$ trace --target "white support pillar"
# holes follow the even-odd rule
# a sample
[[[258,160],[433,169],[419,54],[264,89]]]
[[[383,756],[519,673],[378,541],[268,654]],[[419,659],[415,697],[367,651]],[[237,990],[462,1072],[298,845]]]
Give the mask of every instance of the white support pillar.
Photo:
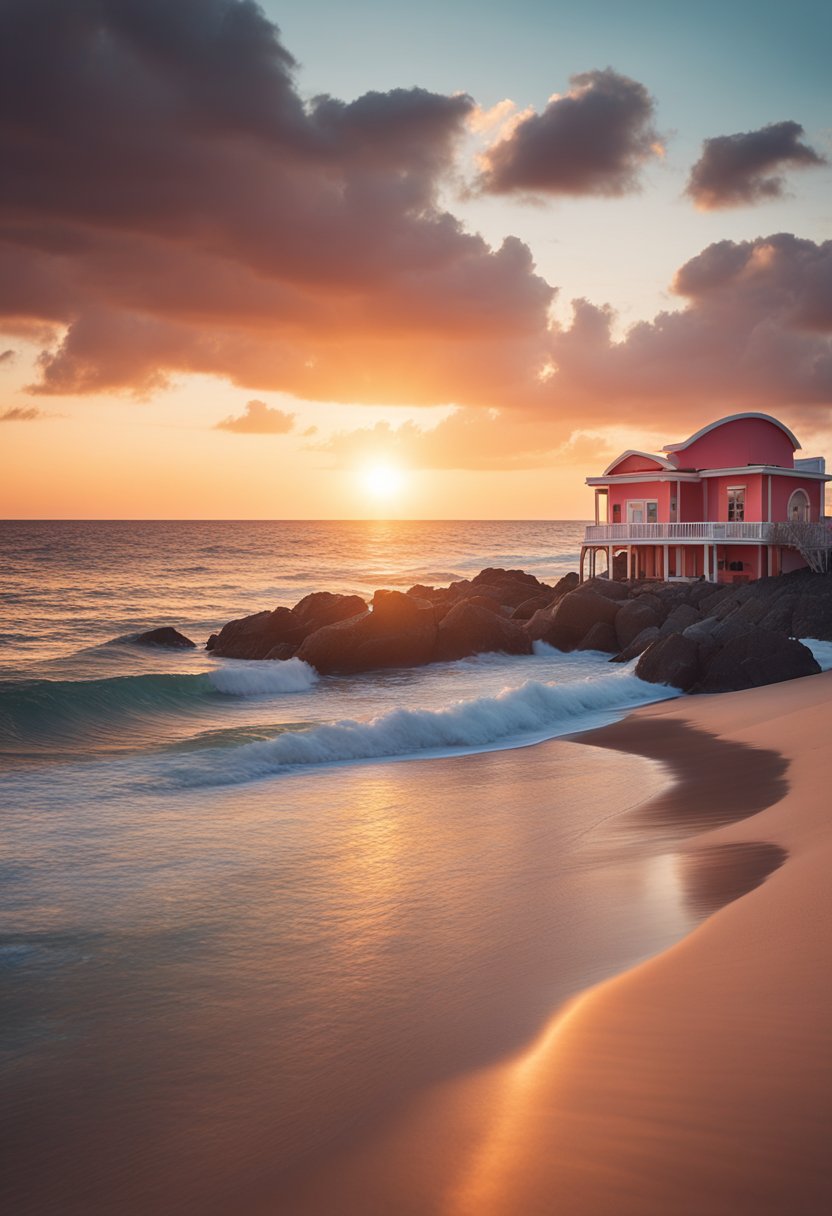
[[[598,526],[600,522],[600,514],[599,507],[600,491],[596,487],[594,497],[595,513],[595,517],[594,521],[596,526]]]
[[[677,546],[676,553],[676,566],[677,576],[685,576],[685,567],[684,558],[685,550],[683,546]]]
[[[633,549],[632,545],[628,545],[626,550],[627,568],[627,579],[632,581],[633,575]]]
[[[703,574],[706,581],[710,581],[709,574],[709,553],[710,547],[706,542],[703,546]]]
[[[665,544],[663,547],[663,577],[664,581],[668,581],[669,577],[669,545]]]
[[[608,576],[611,581],[613,578],[613,547],[611,544],[607,549],[608,571]]]
[[[582,546],[580,551],[579,570],[579,583],[583,583],[584,579],[584,564],[586,551],[585,546]]]

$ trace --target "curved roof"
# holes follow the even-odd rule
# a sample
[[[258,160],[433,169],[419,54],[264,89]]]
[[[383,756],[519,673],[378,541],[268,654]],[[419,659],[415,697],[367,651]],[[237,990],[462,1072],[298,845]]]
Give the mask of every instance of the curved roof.
[[[703,427],[682,443],[671,444],[663,446],[663,451],[668,452],[682,451],[711,431],[728,423],[748,419],[756,419],[768,422],[780,429],[786,436],[792,444],[794,450],[801,450],[801,445],[793,433],[782,422],[770,415],[759,412],[743,412],[724,417]]]
[[[675,467],[670,461],[659,455],[640,450],[632,449],[628,449],[619,455],[604,471],[603,476],[610,475],[614,469],[626,459],[633,456],[642,457],[655,463],[658,468],[670,471],[675,471]]]

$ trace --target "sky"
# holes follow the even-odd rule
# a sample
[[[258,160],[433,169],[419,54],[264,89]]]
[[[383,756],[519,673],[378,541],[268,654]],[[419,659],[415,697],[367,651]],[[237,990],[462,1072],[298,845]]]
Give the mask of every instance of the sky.
[[[423,3],[214,0],[0,0],[0,516],[22,518],[587,518],[592,496],[583,483],[627,447],[655,449],[724,414],[748,409],[774,413],[797,433],[806,454],[832,454],[832,92],[828,67],[832,12],[826,4],[608,2]]]

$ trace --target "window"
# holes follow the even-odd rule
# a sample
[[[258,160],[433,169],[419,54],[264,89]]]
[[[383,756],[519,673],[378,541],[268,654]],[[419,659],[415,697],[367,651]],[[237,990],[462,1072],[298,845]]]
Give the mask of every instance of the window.
[[[658,522],[658,505],[656,500],[628,500],[627,507],[628,522],[636,524],[649,523],[654,523]]]
[[[613,522],[620,522],[621,516],[621,508],[620,504],[613,504]]]
[[[798,489],[792,493],[788,505],[788,519],[792,522],[808,522],[810,518],[810,506],[808,496],[804,490]]]
[[[727,512],[727,518],[729,522],[740,522],[744,521],[745,487],[728,487],[727,493],[728,497]]]

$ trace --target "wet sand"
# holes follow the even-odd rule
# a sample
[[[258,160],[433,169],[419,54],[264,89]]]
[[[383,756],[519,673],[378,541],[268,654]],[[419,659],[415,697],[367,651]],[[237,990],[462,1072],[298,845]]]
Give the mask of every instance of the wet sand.
[[[682,846],[677,877],[700,912],[712,914],[678,944],[642,964],[585,992],[560,1009],[533,1042],[510,1059],[432,1090],[393,1123],[293,1197],[287,1209],[294,1212],[385,1213],[455,1216],[607,1216],[784,1216],[814,1216],[832,1210],[832,979],[828,965],[832,944],[832,800],[828,794],[831,673],[759,690],[666,703],[640,711],[623,722],[583,737],[584,746],[627,751],[659,760],[675,774],[677,784],[622,818],[620,838],[624,853],[637,833],[653,828],[669,837],[687,827],[696,833]]]

